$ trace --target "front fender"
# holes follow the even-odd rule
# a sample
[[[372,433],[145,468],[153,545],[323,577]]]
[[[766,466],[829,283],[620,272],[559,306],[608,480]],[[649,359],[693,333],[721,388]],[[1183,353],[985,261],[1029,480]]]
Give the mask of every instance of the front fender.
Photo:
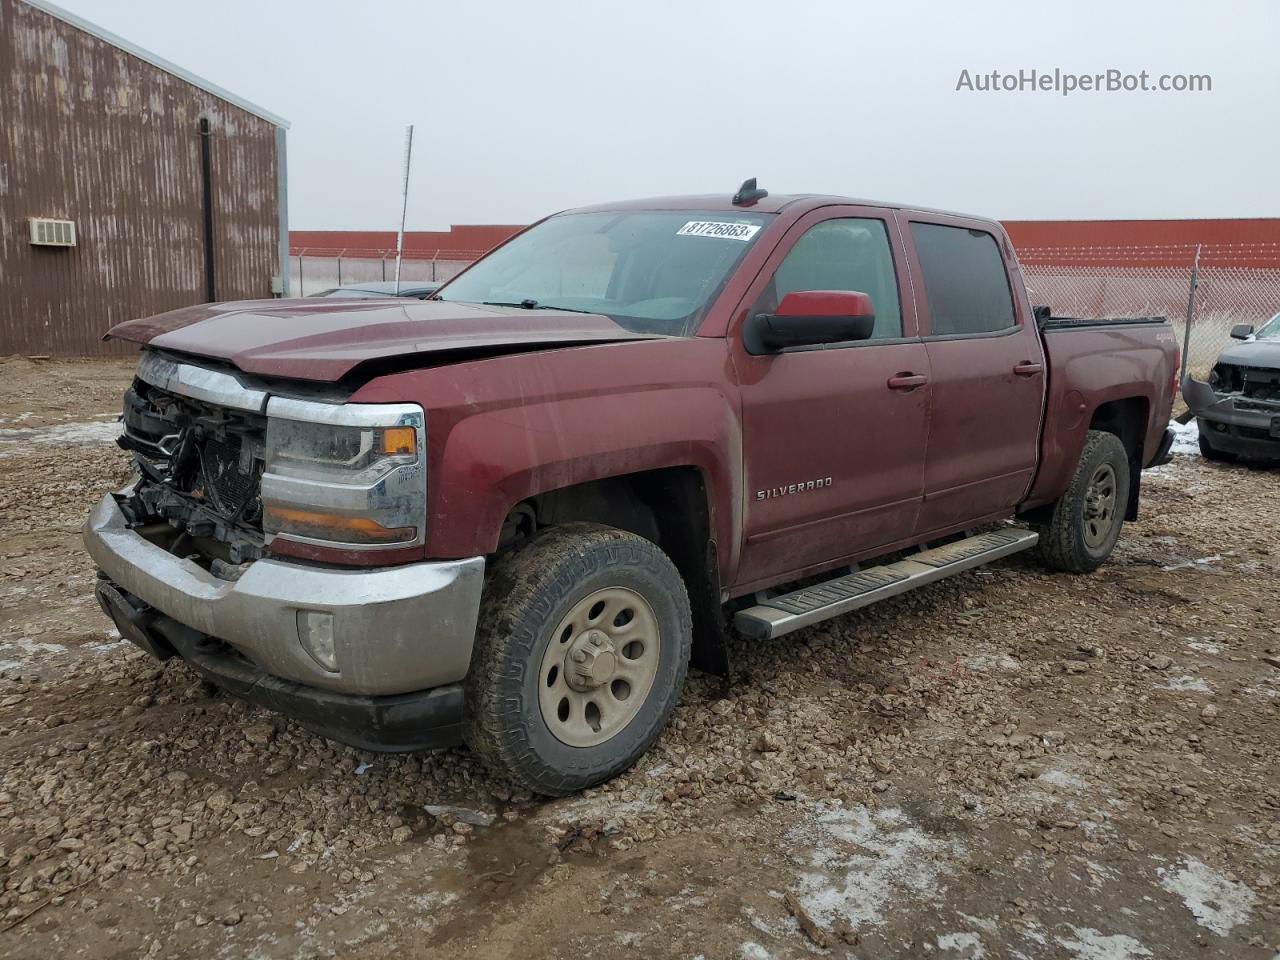
[[[701,472],[707,489],[712,533],[717,543],[722,572],[736,569],[742,524],[741,429],[736,390],[729,385],[725,341],[708,338],[673,339],[556,350],[510,356],[388,376],[360,390],[358,397],[412,397],[427,410],[428,464],[427,558],[476,556],[496,551],[505,519],[513,506],[535,495],[590,481],[670,467],[694,467]]]

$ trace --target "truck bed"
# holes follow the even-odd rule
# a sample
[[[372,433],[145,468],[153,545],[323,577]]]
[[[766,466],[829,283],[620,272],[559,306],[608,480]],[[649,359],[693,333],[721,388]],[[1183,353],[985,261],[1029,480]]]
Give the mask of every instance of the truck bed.
[[[1132,417],[1140,437],[1142,454],[1138,466],[1146,466],[1156,457],[1168,423],[1178,365],[1178,349],[1172,328],[1165,317],[1091,318],[1052,317],[1041,325],[1049,372],[1039,471],[1025,506],[1033,506],[1052,501],[1065,490],[1094,417],[1109,404],[1124,407],[1111,414]]]

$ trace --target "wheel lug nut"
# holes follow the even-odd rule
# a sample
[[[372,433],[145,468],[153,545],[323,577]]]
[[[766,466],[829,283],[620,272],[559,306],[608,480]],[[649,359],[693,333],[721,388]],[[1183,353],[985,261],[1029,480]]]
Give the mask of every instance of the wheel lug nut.
[[[572,659],[578,663],[583,663],[587,658],[585,651],[579,650],[573,652]]]
[[[590,639],[591,644],[594,646],[599,647],[603,645],[603,641],[599,635],[593,635]]]

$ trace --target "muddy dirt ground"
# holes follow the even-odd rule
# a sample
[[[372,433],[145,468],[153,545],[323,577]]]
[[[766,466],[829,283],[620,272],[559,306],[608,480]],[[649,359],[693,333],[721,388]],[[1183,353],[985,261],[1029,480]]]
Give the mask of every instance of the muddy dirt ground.
[[[90,597],[94,578],[77,530],[90,505],[128,472],[111,423],[131,367],[123,362],[0,362],[0,954],[6,957],[711,958],[891,957],[1132,959],[1185,957],[1274,959],[1280,952],[1280,471],[1208,464],[1184,444],[1171,465],[1146,473],[1143,520],[1127,527],[1113,562],[1091,577],[1051,574],[1021,556],[776,642],[737,646],[735,685],[694,675],[672,726],[635,771],[581,797],[550,802],[511,792],[464,751],[385,757],[341,747],[204,687],[178,660],[158,665],[117,637]]]

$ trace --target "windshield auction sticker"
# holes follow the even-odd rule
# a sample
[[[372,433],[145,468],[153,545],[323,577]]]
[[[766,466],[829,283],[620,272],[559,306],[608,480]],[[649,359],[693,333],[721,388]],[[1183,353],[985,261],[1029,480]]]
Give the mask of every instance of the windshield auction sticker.
[[[684,224],[677,232],[676,236],[698,236],[730,239],[747,242],[760,230],[760,225],[728,222],[698,221],[691,221]]]

